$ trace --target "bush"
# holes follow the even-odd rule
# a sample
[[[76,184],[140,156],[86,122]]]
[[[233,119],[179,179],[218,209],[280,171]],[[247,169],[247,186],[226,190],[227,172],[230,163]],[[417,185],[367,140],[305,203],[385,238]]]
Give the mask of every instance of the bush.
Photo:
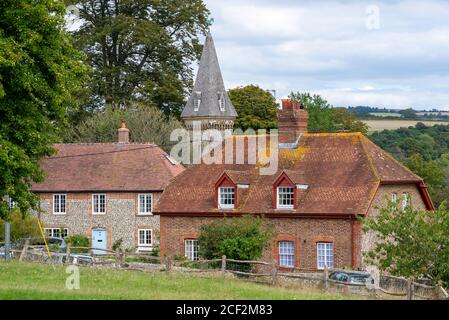
[[[74,235],[69,237],[68,237],[65,239],[66,243],[71,245],[73,247],[89,247],[89,239],[84,235]],[[88,250],[86,249],[72,249],[71,252],[74,253],[88,253]]]
[[[273,225],[263,218],[248,215],[240,218],[226,218],[220,219],[210,224],[201,226],[200,234],[198,239],[199,243],[199,254],[202,258],[209,259],[220,259],[224,254],[228,258],[238,260],[256,260],[261,258],[264,249],[269,246],[273,237]],[[232,263],[227,265],[232,268]]]
[[[112,248],[113,251],[117,251],[122,249],[123,239],[121,238],[117,240],[113,243]]]
[[[11,214],[9,221],[11,225],[11,236],[10,234],[11,241],[16,241],[20,239],[27,238],[40,238],[41,236],[40,231],[38,226],[38,222],[37,218],[28,214],[24,215],[18,209],[14,209]],[[4,229],[5,221],[0,219],[0,242],[4,242]]]

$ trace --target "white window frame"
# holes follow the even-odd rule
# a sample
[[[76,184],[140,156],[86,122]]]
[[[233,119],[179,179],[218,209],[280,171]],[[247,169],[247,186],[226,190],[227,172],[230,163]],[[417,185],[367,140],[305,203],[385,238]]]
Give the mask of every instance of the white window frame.
[[[152,215],[153,207],[153,194],[151,193],[141,193],[143,194],[138,194],[138,215]],[[149,195],[150,207],[148,212],[144,211],[142,211],[141,201],[141,197],[146,197],[144,198],[145,206],[148,204],[146,202],[148,201],[147,198]]]
[[[148,228],[139,228],[138,231],[137,236],[138,234],[138,247],[141,248],[151,248],[153,245],[153,233],[152,229]],[[146,243],[141,243],[141,231],[145,232],[149,231],[150,235],[149,240],[150,240],[150,244]],[[145,239],[147,239],[147,235],[144,235]]]
[[[401,202],[402,209],[405,209],[410,203],[410,194],[408,192],[404,192],[403,194],[402,192],[402,204]]]
[[[189,260],[194,261],[200,260],[199,259],[199,251],[198,240],[196,239],[185,239],[184,242],[184,254]],[[196,247],[196,252],[195,250]]]
[[[53,214],[56,215],[65,215],[67,211],[67,194],[53,194]],[[62,196],[64,199],[64,211],[61,211],[62,207],[61,202]],[[57,209],[56,204],[58,203],[59,205],[59,207]],[[56,202],[56,198],[59,198],[59,200],[57,201]]]
[[[284,240],[278,241],[279,266],[282,267],[290,268],[294,268],[295,264],[295,245],[294,241]],[[288,243],[289,247],[291,244],[291,248],[286,246]]]
[[[220,111],[223,112],[225,111],[225,102],[224,93],[220,92],[218,95],[218,102]]]
[[[106,194],[92,194],[92,214],[95,215],[104,215],[106,214],[106,210],[107,200]],[[104,212],[99,211],[95,211],[95,197],[98,196],[98,208],[100,208],[100,196],[104,196]]]
[[[52,228],[44,228],[44,232],[45,236],[51,238],[49,237],[60,238],[64,238],[69,236],[69,229],[65,227],[57,228],[58,227],[54,227]],[[55,235],[56,232],[60,233],[61,230],[65,230],[66,235],[65,237],[60,235],[58,236]]]
[[[199,108],[201,104],[201,93],[202,92],[198,91],[194,93],[193,103],[194,111],[199,111]]]
[[[277,187],[277,198],[276,200],[277,208],[286,209],[292,209],[294,208],[295,196],[295,192],[294,187],[286,187],[281,186]],[[293,190],[292,191],[293,197],[292,195],[293,204],[289,205],[281,204],[280,201],[280,190],[285,188],[289,188]]]
[[[398,194],[396,193],[392,193],[391,196],[391,201],[395,203],[397,202]]]
[[[218,188],[218,207],[222,209],[234,209],[235,207],[235,187],[228,187],[224,186]],[[232,189],[232,195],[233,203],[231,204],[222,204],[222,194],[231,194],[231,193],[227,191],[225,193],[223,189]]]
[[[317,265],[317,269],[321,270],[325,269],[326,266],[328,270],[334,268],[334,243],[330,242],[318,242],[316,243]],[[324,259],[324,261],[320,261],[320,257]]]

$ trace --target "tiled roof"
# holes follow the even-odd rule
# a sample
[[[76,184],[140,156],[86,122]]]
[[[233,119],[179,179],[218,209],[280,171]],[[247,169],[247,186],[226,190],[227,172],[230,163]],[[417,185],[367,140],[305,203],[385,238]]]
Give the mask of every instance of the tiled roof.
[[[333,134],[305,134],[300,138],[299,146],[295,149],[279,149],[279,169],[274,175],[259,175],[258,165],[195,165],[188,169],[181,175],[175,178],[165,190],[156,208],[156,213],[190,213],[194,214],[222,212],[214,207],[215,201],[214,177],[219,178],[224,172],[241,177],[243,172],[247,172],[245,176],[249,183],[249,189],[238,189],[237,207],[231,212],[264,214],[285,212],[314,215],[365,214],[378,187],[381,182],[422,182],[421,178],[415,175],[361,134],[357,133],[335,133]],[[273,184],[283,171],[294,183],[308,185],[308,190],[298,189],[297,208],[289,210],[273,209]]]
[[[42,167],[47,175],[44,182],[32,185],[32,191],[37,192],[64,191],[140,191],[163,190],[172,178],[183,171],[184,167],[179,164],[174,164],[166,157],[166,153],[156,145],[148,144],[93,143],[89,144],[57,144],[53,147],[58,151],[54,156],[42,160]]]

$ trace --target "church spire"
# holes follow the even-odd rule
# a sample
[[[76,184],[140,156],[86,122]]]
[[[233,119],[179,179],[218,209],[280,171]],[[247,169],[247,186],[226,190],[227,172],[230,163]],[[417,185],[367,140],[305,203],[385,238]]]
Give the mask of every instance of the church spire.
[[[220,123],[215,127],[223,128],[223,126],[228,127],[237,116],[235,109],[226,91],[223,80],[212,36],[209,32],[205,41],[197,75],[193,90],[187,102],[181,115],[187,125],[192,121],[199,119],[204,122],[206,119],[210,124],[212,120],[217,120],[213,123]]]

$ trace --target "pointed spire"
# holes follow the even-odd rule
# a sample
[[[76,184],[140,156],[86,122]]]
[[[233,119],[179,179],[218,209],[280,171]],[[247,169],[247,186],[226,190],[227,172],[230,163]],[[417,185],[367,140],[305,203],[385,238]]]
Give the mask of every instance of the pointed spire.
[[[226,118],[230,119],[234,119],[238,116],[226,91],[223,80],[213,40],[212,35],[208,32],[205,42],[193,91],[187,102],[181,115],[182,118],[209,117],[212,119],[217,118],[222,119]]]

